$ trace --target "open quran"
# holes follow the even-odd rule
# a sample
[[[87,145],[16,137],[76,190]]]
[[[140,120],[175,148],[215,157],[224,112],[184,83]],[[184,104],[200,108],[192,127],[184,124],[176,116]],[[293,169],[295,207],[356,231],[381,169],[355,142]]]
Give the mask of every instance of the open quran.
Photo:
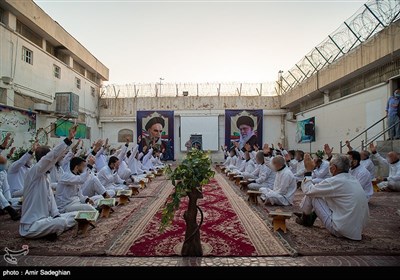
[[[80,211],[76,214],[75,219],[76,220],[85,220],[94,222],[95,221],[98,219],[99,213],[98,211]]]
[[[130,197],[128,196],[132,196],[132,190],[118,190],[116,195],[117,197],[122,195],[126,196]]]
[[[111,207],[115,206],[116,202],[116,199],[114,198],[104,198],[106,199],[101,199],[98,204],[99,208],[102,205],[106,205],[110,207]]]

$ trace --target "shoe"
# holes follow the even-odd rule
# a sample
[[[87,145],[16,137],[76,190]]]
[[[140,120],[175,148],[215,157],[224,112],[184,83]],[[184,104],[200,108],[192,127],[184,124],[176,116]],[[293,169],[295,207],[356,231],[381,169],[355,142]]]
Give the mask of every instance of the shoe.
[[[56,233],[52,233],[50,234],[49,234],[42,238],[46,239],[44,240],[52,241],[56,241],[58,237]]]
[[[20,220],[21,216],[15,209],[10,206],[6,207],[3,209],[6,210],[10,216],[13,221],[17,221]]]
[[[296,218],[296,223],[302,225],[306,227],[312,227],[317,217],[317,216],[314,212],[309,215],[304,214],[304,213],[299,217]]]

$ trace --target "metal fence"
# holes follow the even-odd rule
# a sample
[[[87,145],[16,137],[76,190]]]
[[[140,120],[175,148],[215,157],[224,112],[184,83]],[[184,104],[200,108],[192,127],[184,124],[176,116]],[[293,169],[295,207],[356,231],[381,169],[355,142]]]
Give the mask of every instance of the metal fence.
[[[280,88],[280,93],[284,94],[288,92],[297,85],[303,82],[318,71],[330,64],[373,36],[394,22],[400,19],[400,0],[371,0],[365,4],[351,17],[347,20],[336,30],[331,34],[290,69],[286,72],[281,73],[280,77],[277,83]],[[399,36],[399,34],[395,34],[392,36]]]
[[[275,82],[271,82],[267,83],[149,83],[143,84],[107,85],[102,87],[100,98],[118,98],[141,97],[171,97],[188,95],[189,96],[273,96],[277,95],[277,88],[275,87]]]

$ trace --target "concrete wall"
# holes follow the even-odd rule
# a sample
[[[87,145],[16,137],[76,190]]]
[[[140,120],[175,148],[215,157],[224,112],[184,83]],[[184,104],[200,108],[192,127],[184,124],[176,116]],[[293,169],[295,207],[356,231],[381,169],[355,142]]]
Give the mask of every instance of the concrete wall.
[[[118,135],[118,131],[122,129],[134,129],[134,139],[137,139],[136,122],[136,114],[137,110],[173,110],[175,115],[174,124],[175,139],[174,143],[175,151],[175,158],[180,159],[185,155],[180,150],[180,141],[187,141],[179,138],[180,116],[198,116],[219,115],[219,146],[225,144],[225,109],[264,109],[264,117],[263,138],[264,142],[275,143],[282,141],[284,132],[281,120],[283,115],[287,112],[279,109],[278,97],[239,97],[229,96],[219,97],[215,96],[213,97],[166,97],[158,98],[154,97],[138,98],[100,99],[100,116],[101,130],[103,138],[109,137],[112,145],[117,146]],[[211,153],[213,161],[222,161],[223,155],[220,151]]]
[[[331,102],[297,115],[297,120],[303,120],[311,117],[315,117],[316,127],[316,142],[313,142],[311,148],[312,152],[323,149],[323,145],[327,143],[334,147],[334,152],[339,152],[340,149],[339,142],[351,139],[385,115],[386,101],[389,96],[389,88],[388,84],[381,84],[376,86]],[[295,142],[296,129],[296,122],[286,122],[286,133],[288,144],[291,149],[300,149],[308,152],[310,149],[310,143],[300,144]],[[378,126],[368,132],[369,138],[377,134],[382,130],[382,126]],[[361,145],[361,140],[365,139],[360,137],[351,145],[355,148]]]

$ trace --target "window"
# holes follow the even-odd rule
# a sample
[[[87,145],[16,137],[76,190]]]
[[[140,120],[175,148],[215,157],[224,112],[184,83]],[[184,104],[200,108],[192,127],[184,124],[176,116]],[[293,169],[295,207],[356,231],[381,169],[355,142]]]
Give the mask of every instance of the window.
[[[23,61],[32,65],[33,63],[33,52],[30,50],[24,47],[22,49],[22,59]]]
[[[0,22],[6,24],[5,19],[5,12],[0,6]]]
[[[78,89],[81,89],[81,80],[79,78],[75,78],[76,86]]]
[[[77,71],[79,73],[84,76],[85,74],[85,68],[77,62],[74,59],[73,64],[73,69]]]
[[[46,51],[50,54],[54,56],[55,56],[55,49],[53,45],[48,41],[46,41]]]
[[[131,142],[133,138],[133,131],[129,129],[123,129],[118,132],[118,142],[126,142],[126,140],[127,136],[130,140]]]
[[[17,19],[17,24],[16,29],[17,33],[18,33],[41,48],[42,48],[42,38],[28,27],[24,24],[18,20]]]
[[[90,87],[91,89],[91,94],[94,98],[95,97],[96,89],[94,87]]]
[[[58,78],[59,80],[61,77],[61,68],[59,66],[55,65],[53,65],[53,69],[54,77]]]

